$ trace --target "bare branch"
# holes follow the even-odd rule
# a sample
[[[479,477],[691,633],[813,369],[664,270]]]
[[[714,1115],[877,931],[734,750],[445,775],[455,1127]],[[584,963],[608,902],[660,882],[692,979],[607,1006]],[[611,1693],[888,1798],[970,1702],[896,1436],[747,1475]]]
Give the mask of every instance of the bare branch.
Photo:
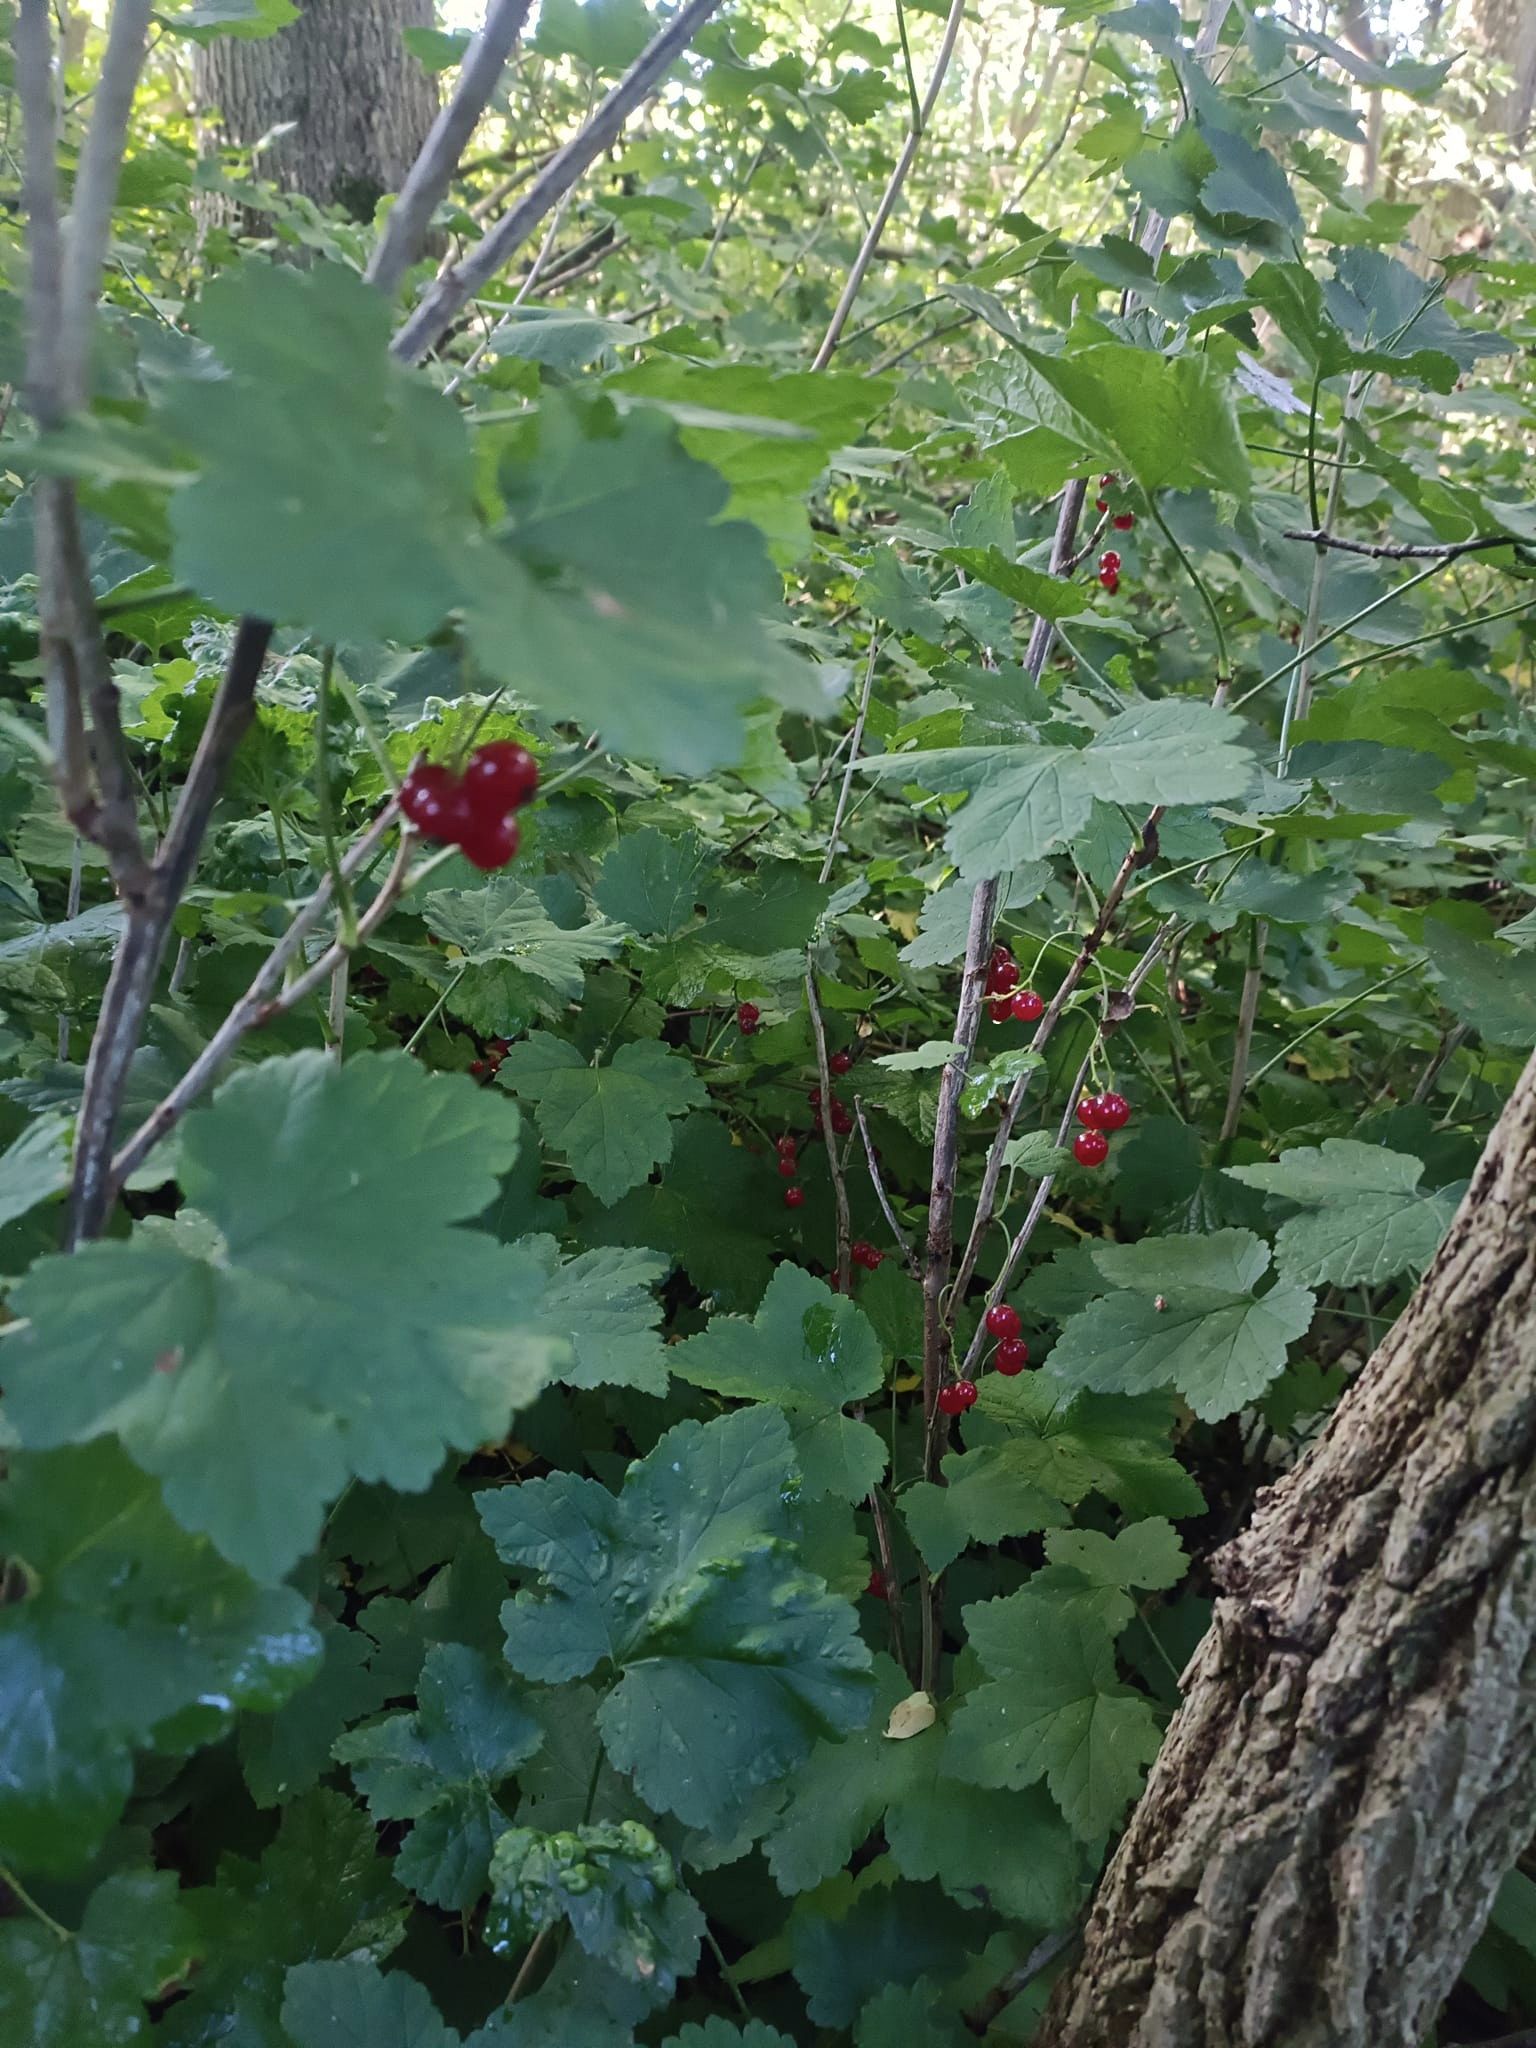
[[[28,409],[41,429],[56,424],[59,416],[57,339],[63,262],[57,175],[57,121],[52,82],[52,34],[48,0],[21,0],[13,39],[16,85],[24,121],[25,147],[22,190],[29,264],[26,385]]]
[[[1002,2012],[1045,1970],[1081,1938],[1081,1925],[1075,1926],[1048,1936],[1041,1940],[1019,1966],[1008,1975],[974,2007],[963,2015],[964,2024],[974,2035],[985,2035]]]
[[[463,153],[497,85],[530,11],[531,0],[491,0],[484,25],[467,50],[453,95],[439,113],[391,209],[383,234],[364,275],[387,295],[392,295],[423,249],[434,213],[446,194]]]
[[[833,1184],[837,1229],[836,1270],[838,1290],[845,1295],[849,1291],[851,1275],[851,1229],[845,1177],[838,1153],[832,1119],[833,1090],[823,1021],[816,986],[812,950],[807,947],[805,984],[816,1049],[820,1086],[819,1117]]]
[[[116,1154],[110,1165],[113,1189],[120,1187],[138,1168],[215,1077],[240,1039],[261,1023],[292,1007],[336,965],[331,956],[339,949],[330,947],[304,978],[279,993],[283,975],[334,898],[334,877],[328,873],[294,916],[247,989],[187,1071]],[[377,852],[399,813],[391,800],[349,850],[340,865],[347,880],[359,873]],[[400,892],[387,883],[359,923],[359,937],[376,928]]]
[[[115,0],[89,127],[79,160],[65,244],[56,347],[58,394],[64,411],[84,404],[89,394],[90,351],[102,270],[111,234],[111,221],[134,96],[144,57],[152,0]]]
[[[1218,1147],[1228,1148],[1237,1134],[1248,1073],[1253,1037],[1262,990],[1262,965],[1268,928],[1262,919],[1254,924],[1250,937],[1250,951],[1243,978],[1231,1071],[1223,1119],[1218,1136]],[[1217,1156],[1223,1160],[1227,1155],[1223,1149]]]
[[[273,631],[270,622],[247,617],[239,622],[230,655],[190,770],[155,863],[163,894],[168,900],[167,918],[189,882],[228,765],[253,718],[257,684]]]
[[[814,370],[824,369],[835,351],[870,264],[912,166],[947,73],[965,10],[965,0],[952,0],[939,52],[922,107],[914,111],[905,145],[891,173],[812,364]]]
[[[697,31],[720,4],[720,0],[688,0],[675,18],[652,40],[578,133],[555,154],[517,203],[461,262],[442,273],[395,335],[391,351],[401,362],[419,362],[442,338],[460,309],[505,265],[537,225],[600,154],[616,140],[632,111],[657,90],[662,79]]]
[[[862,738],[868,714],[879,646],[878,636],[872,636],[863,684],[850,742],[848,755],[825,856],[819,876],[820,882],[825,883],[830,876],[838,846],[839,838],[859,757]]]
[[[1320,529],[1285,530],[1284,538],[1310,543],[1318,547],[1385,560],[1438,559],[1449,560],[1467,554],[1507,546],[1521,554],[1530,553],[1531,544],[1507,534],[1486,535],[1455,543],[1435,544],[1376,544],[1353,541]]]
[[[881,1175],[876,1155],[865,1117],[861,1098],[855,1097],[854,1112],[864,1148],[872,1184],[879,1204],[906,1266],[916,1277],[918,1268],[915,1252],[896,1217]]]
[[[1231,6],[1231,0],[1207,0],[1193,50],[1195,60],[1205,63],[1215,52],[1225,20]],[[1151,257],[1154,268],[1163,251],[1170,223],[1168,218],[1154,210],[1148,212],[1140,238],[1140,246]],[[1121,311],[1129,310],[1137,295],[1127,292]]]

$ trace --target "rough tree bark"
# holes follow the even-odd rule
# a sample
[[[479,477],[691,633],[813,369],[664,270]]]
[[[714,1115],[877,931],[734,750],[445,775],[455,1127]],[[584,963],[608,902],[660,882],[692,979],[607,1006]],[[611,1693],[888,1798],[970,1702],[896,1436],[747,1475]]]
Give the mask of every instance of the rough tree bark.
[[[1536,1057],[1532,1060],[1496,1129],[1438,1258],[1311,1453],[1259,1502],[1251,1528],[1216,1558],[1219,1597],[1212,1628],[1185,1675],[1185,1700],[1094,1904],[1079,1964],[1057,1985],[1038,2048],[1418,2048],[1485,1921],[1498,1884],[1536,1829]]]
[[[281,186],[325,204],[338,203],[359,219],[370,218],[379,198],[398,189],[425,139],[439,106],[436,85],[401,41],[404,29],[434,26],[434,0],[301,0],[300,18],[267,40],[221,37],[196,53],[196,96],[219,142],[248,148],[282,123],[295,125],[261,157],[261,172]]]
[[[1507,86],[1491,95],[1487,112],[1487,128],[1494,133],[1507,137],[1516,150],[1524,149],[1536,120],[1536,8],[1527,0],[1477,0],[1473,10],[1476,30],[1487,57],[1508,68],[1510,74]]]

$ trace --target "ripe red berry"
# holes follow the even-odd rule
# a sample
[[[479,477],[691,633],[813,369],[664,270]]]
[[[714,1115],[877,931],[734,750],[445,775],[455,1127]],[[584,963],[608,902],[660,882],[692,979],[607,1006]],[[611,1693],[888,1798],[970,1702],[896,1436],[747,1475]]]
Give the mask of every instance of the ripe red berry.
[[[1001,1340],[996,1347],[994,1361],[997,1371],[1004,1376],[1015,1376],[1023,1370],[1028,1361],[1028,1345],[1022,1338],[1014,1337]]]
[[[1077,1105],[1076,1112],[1077,1120],[1088,1129],[1096,1130],[1101,1128],[1102,1099],[1098,1094],[1082,1097]]]
[[[1121,1094],[1111,1091],[1102,1094],[1099,1098],[1099,1109],[1098,1128],[1107,1132],[1121,1129],[1130,1120],[1131,1110],[1129,1102]]]
[[[781,1177],[787,1180],[793,1180],[798,1172],[798,1163],[794,1153],[781,1153],[778,1160],[778,1171]]]
[[[1074,1139],[1073,1152],[1079,1164],[1088,1168],[1095,1168],[1101,1165],[1108,1156],[1109,1144],[1107,1137],[1100,1131],[1090,1129],[1082,1132]]]
[[[1023,989],[1015,992],[1011,1000],[1011,1013],[1016,1020],[1027,1023],[1037,1021],[1044,1013],[1045,1003],[1038,993],[1031,989]]]
[[[1124,512],[1114,516],[1112,520],[1113,527],[1119,531],[1128,531],[1134,528],[1136,521],[1134,513]]]
[[[486,1059],[476,1059],[470,1063],[468,1070],[470,1076],[478,1080],[488,1079],[494,1071],[492,1064]]]
[[[998,1339],[1017,1338],[1020,1328],[1019,1314],[1007,1303],[997,1302],[987,1309],[984,1320],[987,1331]]]
[[[737,1006],[737,1021],[740,1032],[745,1036],[754,1034],[758,1029],[761,1013],[759,1007],[753,1003],[744,1001]]]
[[[780,1155],[793,1157],[797,1151],[798,1139],[794,1133],[786,1133],[779,1136],[776,1142],[776,1148]]]
[[[471,813],[460,784],[448,769],[439,764],[420,763],[410,771],[402,785],[399,801],[402,812],[425,836],[446,843],[458,842],[471,820]]]
[[[853,1262],[872,1272],[878,1269],[883,1261],[883,1254],[866,1241],[860,1240],[855,1242],[850,1249],[850,1256]]]
[[[472,812],[470,816],[456,831],[456,842],[467,860],[479,870],[489,871],[504,867],[514,858],[518,850],[519,834],[517,824],[508,816]]]
[[[868,1597],[885,1600],[889,1598],[883,1572],[876,1568],[871,1570],[865,1591]]]
[[[988,1006],[992,1022],[1000,1024],[1009,1020],[1013,1013],[1013,997],[1003,996],[990,1001]]]
[[[1113,595],[1117,593],[1119,586],[1119,576],[1118,571],[1101,569],[1098,574],[1098,581],[1107,594]]]
[[[795,1184],[785,1188],[783,1200],[786,1207],[792,1209],[796,1209],[803,1205],[805,1198],[805,1189]]]
[[[962,1379],[940,1388],[938,1396],[938,1406],[945,1415],[955,1417],[963,1415],[977,1400],[977,1390],[973,1382]]]
[[[845,1051],[840,1051],[831,1055],[828,1063],[830,1072],[834,1076],[842,1076],[847,1074],[851,1069],[854,1063],[852,1055]]]
[[[1100,513],[1108,512],[1109,508],[1108,501],[1103,496],[1099,496],[1094,500],[1095,508]]]
[[[833,1102],[830,1107],[830,1122],[834,1134],[845,1136],[853,1131],[853,1119],[845,1107],[840,1102]]]
[[[533,756],[524,748],[511,740],[491,741],[476,749],[464,771],[464,786],[475,808],[503,813],[526,804],[536,791],[539,779],[538,768]]]
[[[992,996],[1008,994],[1020,981],[1020,970],[1011,956],[1001,961],[995,960],[989,965],[985,991]]]
[[[813,1088],[809,1093],[807,1098],[810,1108],[815,1112],[819,1112],[822,1100],[822,1094],[820,1088]]]
[[[1115,473],[1105,473],[1099,477],[1100,488],[1106,490],[1111,488],[1117,483],[1117,477]]]
[[[1099,561],[1099,567],[1102,571],[1106,569],[1118,572],[1121,567],[1122,558],[1117,550],[1109,549],[1102,552]]]

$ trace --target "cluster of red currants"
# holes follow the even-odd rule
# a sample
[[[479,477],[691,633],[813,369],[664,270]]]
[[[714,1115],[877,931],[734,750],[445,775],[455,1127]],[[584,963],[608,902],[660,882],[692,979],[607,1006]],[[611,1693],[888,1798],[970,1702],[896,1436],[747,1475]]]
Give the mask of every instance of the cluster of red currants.
[[[867,1241],[857,1240],[850,1246],[850,1257],[853,1263],[870,1272],[876,1271],[883,1262],[884,1255]]]
[[[519,842],[518,826],[510,814],[528,803],[538,787],[538,766],[529,751],[511,741],[492,741],[476,749],[460,775],[441,764],[418,761],[407,774],[398,798],[403,815],[427,838],[457,846],[472,865],[486,871],[502,868],[515,857]]]
[[[1100,495],[1095,499],[1095,509],[1102,514],[1110,510],[1110,500],[1103,494],[1119,487],[1116,473],[1106,473],[1099,478]],[[1135,513],[1125,510],[1112,515],[1111,524],[1117,531],[1131,531],[1136,523]]]
[[[740,1033],[744,1036],[754,1035],[759,1027],[761,1012],[759,1006],[749,1001],[741,1001],[737,1007],[737,1022]]]
[[[984,1318],[985,1328],[997,1341],[993,1361],[996,1368],[1003,1376],[1012,1377],[1020,1373],[1028,1362],[1028,1346],[1020,1336],[1020,1319],[1016,1311],[1005,1303],[999,1302],[989,1307]]]
[[[1019,989],[1020,970],[1009,948],[1000,942],[993,947],[989,962],[986,983],[990,1015],[994,1023],[1002,1023],[1011,1018],[1028,1023],[1036,1022],[1044,1014],[1045,1002],[1033,989]]]
[[[471,1062],[468,1071],[471,1077],[479,1081],[485,1081],[494,1077],[511,1046],[506,1038],[497,1037],[486,1041],[483,1055]]]
[[[1115,549],[1104,550],[1099,559],[1098,570],[1098,579],[1102,587],[1108,594],[1113,595],[1118,591],[1121,562],[1121,556]]]
[[[1108,1134],[1123,1128],[1130,1118],[1130,1105],[1124,1096],[1112,1090],[1099,1094],[1085,1097],[1077,1104],[1077,1120],[1085,1127],[1073,1142],[1073,1154],[1081,1166],[1095,1168],[1103,1164],[1109,1153]]]

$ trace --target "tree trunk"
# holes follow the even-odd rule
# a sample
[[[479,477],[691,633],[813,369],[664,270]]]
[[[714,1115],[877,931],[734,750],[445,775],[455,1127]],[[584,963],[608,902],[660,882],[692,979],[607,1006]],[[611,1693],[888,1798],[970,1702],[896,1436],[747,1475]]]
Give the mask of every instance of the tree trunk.
[[[1536,1828],[1536,1057],[1504,1111],[1437,1261],[1306,1459],[1260,1499],[1251,1528],[1214,1560],[1220,1596],[1210,1632],[1185,1673],[1186,1697],[1094,1904],[1080,1962],[1055,1989],[1038,2048],[1419,2048],[1484,1923],[1498,1885]]]
[[[434,25],[433,0],[302,0],[300,19],[264,41],[221,37],[196,53],[196,94],[219,142],[248,148],[282,123],[295,125],[260,157],[262,174],[322,204],[339,204],[358,219],[370,218],[380,197],[398,190],[439,108],[436,84],[401,41],[404,29]]]
[[[1496,136],[1507,137],[1516,150],[1522,150],[1530,134],[1536,112],[1536,8],[1527,0],[1476,0],[1475,22],[1487,59],[1509,69],[1511,76],[1507,85],[1490,96],[1485,127]]]

